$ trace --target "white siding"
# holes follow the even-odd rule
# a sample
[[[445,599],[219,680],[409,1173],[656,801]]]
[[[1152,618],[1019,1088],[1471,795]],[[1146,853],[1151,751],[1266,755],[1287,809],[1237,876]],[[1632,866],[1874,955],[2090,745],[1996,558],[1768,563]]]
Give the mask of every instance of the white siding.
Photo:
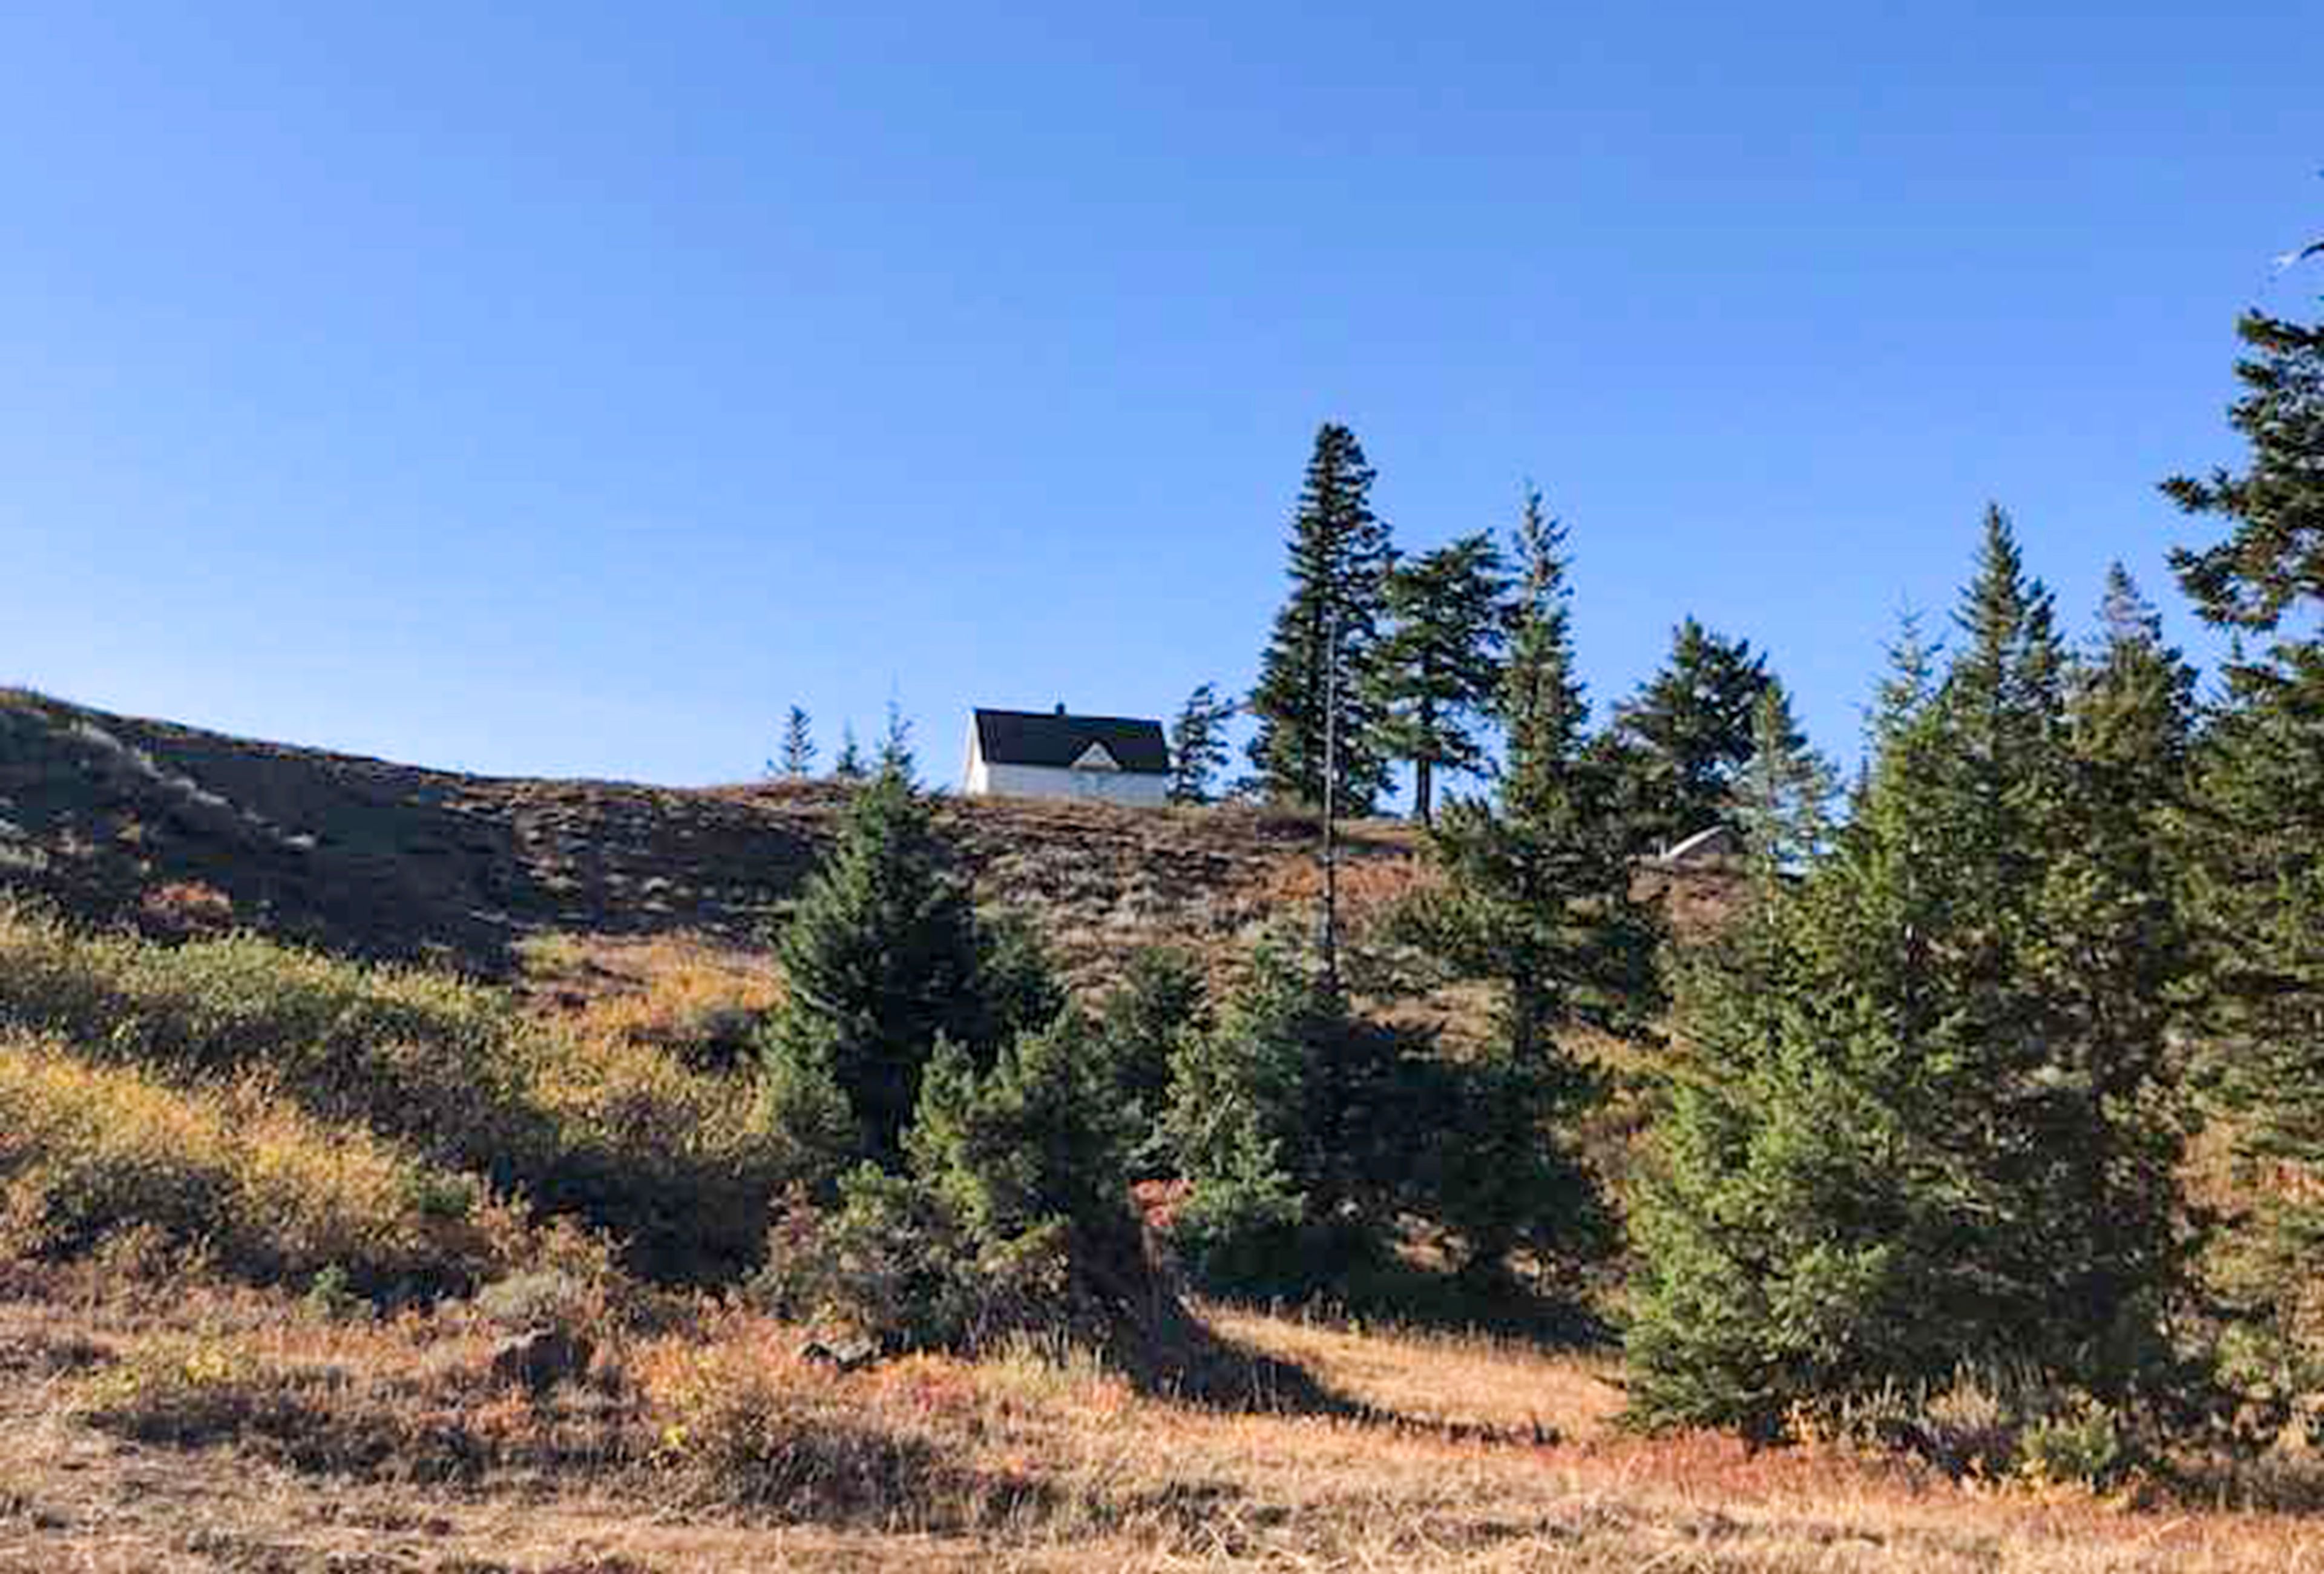
[[[1160,808],[1167,804],[1168,778],[1159,774],[989,764],[973,757],[964,791],[971,796],[998,795],[1103,801],[1135,807]]]

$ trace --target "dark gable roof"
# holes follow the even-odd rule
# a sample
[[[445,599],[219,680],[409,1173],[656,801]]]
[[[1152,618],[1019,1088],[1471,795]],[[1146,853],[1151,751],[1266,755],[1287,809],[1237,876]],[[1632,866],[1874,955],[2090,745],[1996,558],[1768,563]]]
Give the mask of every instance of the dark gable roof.
[[[1167,773],[1169,762],[1163,729],[1158,721],[978,708],[973,713],[981,755],[988,764],[1070,768],[1094,742],[1102,745],[1126,773]]]

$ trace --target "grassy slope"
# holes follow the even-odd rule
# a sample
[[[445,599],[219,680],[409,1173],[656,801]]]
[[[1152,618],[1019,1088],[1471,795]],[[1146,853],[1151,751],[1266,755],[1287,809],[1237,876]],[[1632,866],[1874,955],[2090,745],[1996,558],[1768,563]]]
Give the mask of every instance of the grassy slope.
[[[486,976],[507,976],[525,939],[557,933],[641,937],[685,932],[724,946],[753,948],[811,866],[844,793],[825,784],[771,784],[682,790],[620,783],[475,777],[251,740],[91,710],[21,690],[0,690],[0,884],[36,889],[84,916],[171,921],[170,886],[193,884],[224,893],[235,921],[354,955],[446,960]],[[1168,939],[1217,950],[1277,911],[1305,878],[1313,829],[1297,818],[1235,808],[1157,812],[1022,801],[949,801],[940,820],[983,900],[1028,907],[1078,979],[1101,977],[1137,943]],[[1392,893],[1406,878],[1413,841],[1401,826],[1357,826],[1346,840],[1358,894]]]
[[[1612,1428],[1619,1375],[1603,1354],[1209,1310],[1216,1332],[1304,1371],[1325,1404],[1236,1413],[1144,1392],[1078,1362],[908,1360],[844,1376],[799,1363],[801,1332],[697,1301],[602,1324],[590,1376],[531,1403],[484,1376],[493,1330],[457,1301],[386,1321],[333,1321],[299,1301],[309,1263],[350,1255],[335,1231],[384,1220],[386,1250],[447,1250],[398,1213],[426,1190],[395,1174],[418,1136],[272,1049],[258,1083],[235,1046],[295,1040],[346,1066],[330,1034],[457,1047],[489,996],[447,983],[273,957],[240,941],[175,953],[18,925],[6,959],[12,995],[60,1041],[17,1041],[12,1096],[63,1135],[11,1125],[42,1155],[14,1184],[18,1199],[91,1197],[182,1172],[231,1199],[327,1164],[345,1184],[296,1183],[280,1208],[243,1210],[266,1241],[212,1243],[214,1279],[171,1278],[152,1239],[85,1255],[0,1251],[0,1569],[372,1569],[586,1574],[740,1568],[1713,1569],[1747,1572],[2324,1570],[2316,1521],[2003,1493],[1807,1448],[1748,1455],[1726,1439],[1636,1440]],[[106,919],[135,914],[173,881],[226,892],[238,918],[372,954],[443,953],[478,969],[522,973],[556,1024],[473,1050],[522,1071],[505,1102],[545,1131],[537,1191],[586,1158],[632,1183],[576,1202],[586,1218],[631,1200],[643,1164],[733,1091],[681,1062],[779,987],[742,945],[798,877],[832,810],[828,792],[486,782],[221,738],[0,695],[0,875]],[[1139,940],[1176,935],[1227,953],[1248,927],[1307,891],[1298,827],[1260,817],[955,804],[947,817],[983,888],[1027,901],[1085,977]],[[1401,888],[1405,844],[1385,828],[1367,838],[1352,885],[1377,901]],[[671,1172],[654,1183],[674,1199],[702,1197],[714,1176]],[[523,1261],[547,1248],[513,1223],[493,1250]],[[144,1125],[66,1119],[97,1105],[146,1113]],[[435,1121],[420,1135],[460,1162],[459,1130]],[[240,1079],[213,1085],[189,1069],[231,1065]]]

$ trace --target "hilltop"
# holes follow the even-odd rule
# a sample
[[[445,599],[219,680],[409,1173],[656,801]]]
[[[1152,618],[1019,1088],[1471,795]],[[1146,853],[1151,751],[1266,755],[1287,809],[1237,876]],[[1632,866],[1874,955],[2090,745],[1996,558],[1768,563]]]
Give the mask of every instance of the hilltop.
[[[39,892],[78,917],[161,929],[237,923],[355,957],[442,962],[488,978],[513,975],[525,943],[550,934],[639,938],[682,933],[719,947],[755,949],[812,867],[848,790],[828,782],[768,782],[696,788],[468,775],[115,715],[21,690],[0,690],[0,882]],[[1138,944],[1167,940],[1217,953],[1313,887],[1314,822],[1305,816],[1239,805],[1159,811],[1028,801],[941,797],[937,820],[982,901],[1026,909],[1077,982],[1103,976]],[[1358,905],[1402,889],[1416,869],[1411,828],[1378,820],[1346,828],[1347,885]]]

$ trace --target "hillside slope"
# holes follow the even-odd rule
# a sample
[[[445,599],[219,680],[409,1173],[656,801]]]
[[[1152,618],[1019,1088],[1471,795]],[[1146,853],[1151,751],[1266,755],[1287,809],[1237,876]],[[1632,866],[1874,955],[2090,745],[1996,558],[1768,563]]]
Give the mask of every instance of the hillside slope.
[[[353,955],[444,960],[490,977],[512,971],[517,942],[544,933],[644,935],[685,931],[734,947],[763,944],[769,921],[811,869],[846,792],[825,782],[675,789],[623,783],[470,776],[113,715],[22,690],[0,689],[0,884],[36,891],[83,917],[165,926],[184,920],[189,886],[222,893],[234,921]],[[1168,939],[1208,948],[1238,936],[1311,887],[1312,824],[1299,817],[1239,807],[1155,812],[1027,801],[943,800],[938,819],[982,899],[1030,909],[1074,977],[1105,972],[1137,943]],[[1354,828],[1345,841],[1357,899],[1385,897],[1409,879],[1414,842],[1406,827],[1383,822]]]

